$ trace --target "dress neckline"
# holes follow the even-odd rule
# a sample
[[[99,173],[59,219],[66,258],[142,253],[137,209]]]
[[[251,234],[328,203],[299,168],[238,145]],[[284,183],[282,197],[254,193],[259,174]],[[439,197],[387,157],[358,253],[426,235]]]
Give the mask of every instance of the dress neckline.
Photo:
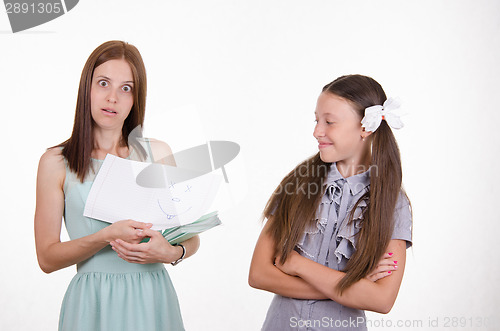
[[[124,159],[130,159],[132,155],[133,152],[133,148],[129,148],[129,155]],[[92,158],[92,157],[89,159],[102,162],[104,161],[104,159],[100,159]],[[113,153],[112,155],[114,155]]]

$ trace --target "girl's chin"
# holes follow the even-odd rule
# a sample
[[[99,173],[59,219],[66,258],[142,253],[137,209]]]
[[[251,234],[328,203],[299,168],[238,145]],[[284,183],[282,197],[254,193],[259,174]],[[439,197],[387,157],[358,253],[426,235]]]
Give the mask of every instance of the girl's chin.
[[[335,156],[331,155],[329,155],[326,153],[321,153],[320,151],[320,158],[323,162],[327,163],[331,163],[339,161],[338,160]]]

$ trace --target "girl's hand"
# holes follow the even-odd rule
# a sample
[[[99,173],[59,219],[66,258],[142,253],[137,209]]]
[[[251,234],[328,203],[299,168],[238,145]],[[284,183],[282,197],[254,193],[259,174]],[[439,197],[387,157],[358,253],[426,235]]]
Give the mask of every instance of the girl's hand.
[[[397,263],[395,263],[394,258],[392,253],[385,253],[379,261],[379,262],[376,268],[368,275],[365,278],[374,282],[380,279],[391,275],[394,270],[397,270]]]
[[[143,231],[150,229],[153,223],[147,223],[139,222],[131,220],[123,220],[114,223],[101,230],[106,241],[111,242],[117,239],[121,239],[129,243],[139,243],[143,238],[147,236]]]
[[[364,278],[374,282],[378,280],[391,275],[394,270],[397,270],[397,263],[395,263],[393,256],[389,253],[385,253],[379,262],[376,268],[368,275]],[[279,257],[275,257],[275,266],[283,272],[289,275],[293,276],[297,276],[297,267],[303,257],[293,249],[286,261],[281,266]]]
[[[181,246],[172,246],[163,236],[160,232],[148,229],[143,230],[144,237],[150,237],[150,240],[146,243],[128,243],[121,239],[116,239],[110,243],[112,247],[117,253],[119,257],[128,262],[141,264],[156,263],[170,263],[175,261],[182,256],[183,250]]]
[[[300,263],[300,260],[304,258],[299,253],[294,250],[292,250],[284,263],[282,265],[279,257],[275,257],[275,265],[278,269],[287,274],[293,276],[297,276],[296,271],[297,263]]]

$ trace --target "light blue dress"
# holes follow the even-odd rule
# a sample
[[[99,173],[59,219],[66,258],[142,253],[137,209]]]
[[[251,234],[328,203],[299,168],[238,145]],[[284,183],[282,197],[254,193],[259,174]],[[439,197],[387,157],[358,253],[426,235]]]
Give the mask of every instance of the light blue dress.
[[[129,263],[118,257],[116,252],[108,245],[93,256],[86,260],[77,264],[77,273],[70,282],[62,303],[59,321],[59,331],[96,331],[159,330],[180,331],[184,330],[178,299],[170,278],[162,263],[148,264],[141,264]],[[92,159],[91,165],[95,168],[90,170],[83,184],[76,178],[76,174],[69,169],[65,158],[66,168],[66,175],[64,185],[65,204],[64,215],[64,220],[70,239],[76,239],[96,232],[110,225],[105,222],[83,216],[84,206],[95,176],[104,160]],[[139,156],[135,149],[131,148],[130,159],[140,160]]]
[[[367,205],[365,200],[361,201],[354,211],[352,223],[348,225],[349,215],[355,204],[364,193],[368,191],[370,182],[370,170],[344,179],[337,168],[336,163],[332,163],[326,181],[327,186],[317,211],[316,221],[311,227],[307,228],[295,248],[301,255],[336,270],[344,270],[349,259],[355,250],[356,242],[354,235],[359,232],[363,212]],[[311,300],[297,299],[275,295],[271,303],[262,328],[265,331],[274,331],[297,330],[304,331],[333,330],[367,330],[365,311],[344,306],[332,300]],[[392,238],[406,240],[406,249],[412,245],[412,219],[408,201],[401,192],[394,213],[395,225]]]

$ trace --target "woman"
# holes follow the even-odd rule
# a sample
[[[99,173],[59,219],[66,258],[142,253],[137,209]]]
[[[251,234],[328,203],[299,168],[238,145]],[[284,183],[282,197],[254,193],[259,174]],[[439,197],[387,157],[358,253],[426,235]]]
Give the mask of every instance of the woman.
[[[110,224],[82,216],[85,202],[95,176],[107,153],[129,159],[152,162],[162,159],[172,152],[167,144],[154,140],[146,140],[142,143],[128,139],[132,130],[144,123],[146,88],[146,72],[140,53],[133,45],[120,41],[110,41],[98,46],[89,57],[83,69],[79,87],[73,131],[71,137],[64,142],[47,150],[40,159],[37,178],[35,224],[35,236],[38,261],[42,270],[48,273],[76,264],[77,271],[68,288],[62,303],[58,330],[184,330],[182,319],[176,293],[163,263],[175,263],[194,254],[200,245],[197,235],[177,246],[170,245],[159,232],[150,229],[152,224],[126,220]],[[63,216],[71,240],[64,242],[59,241]],[[145,237],[151,238],[148,243],[138,243]]]

